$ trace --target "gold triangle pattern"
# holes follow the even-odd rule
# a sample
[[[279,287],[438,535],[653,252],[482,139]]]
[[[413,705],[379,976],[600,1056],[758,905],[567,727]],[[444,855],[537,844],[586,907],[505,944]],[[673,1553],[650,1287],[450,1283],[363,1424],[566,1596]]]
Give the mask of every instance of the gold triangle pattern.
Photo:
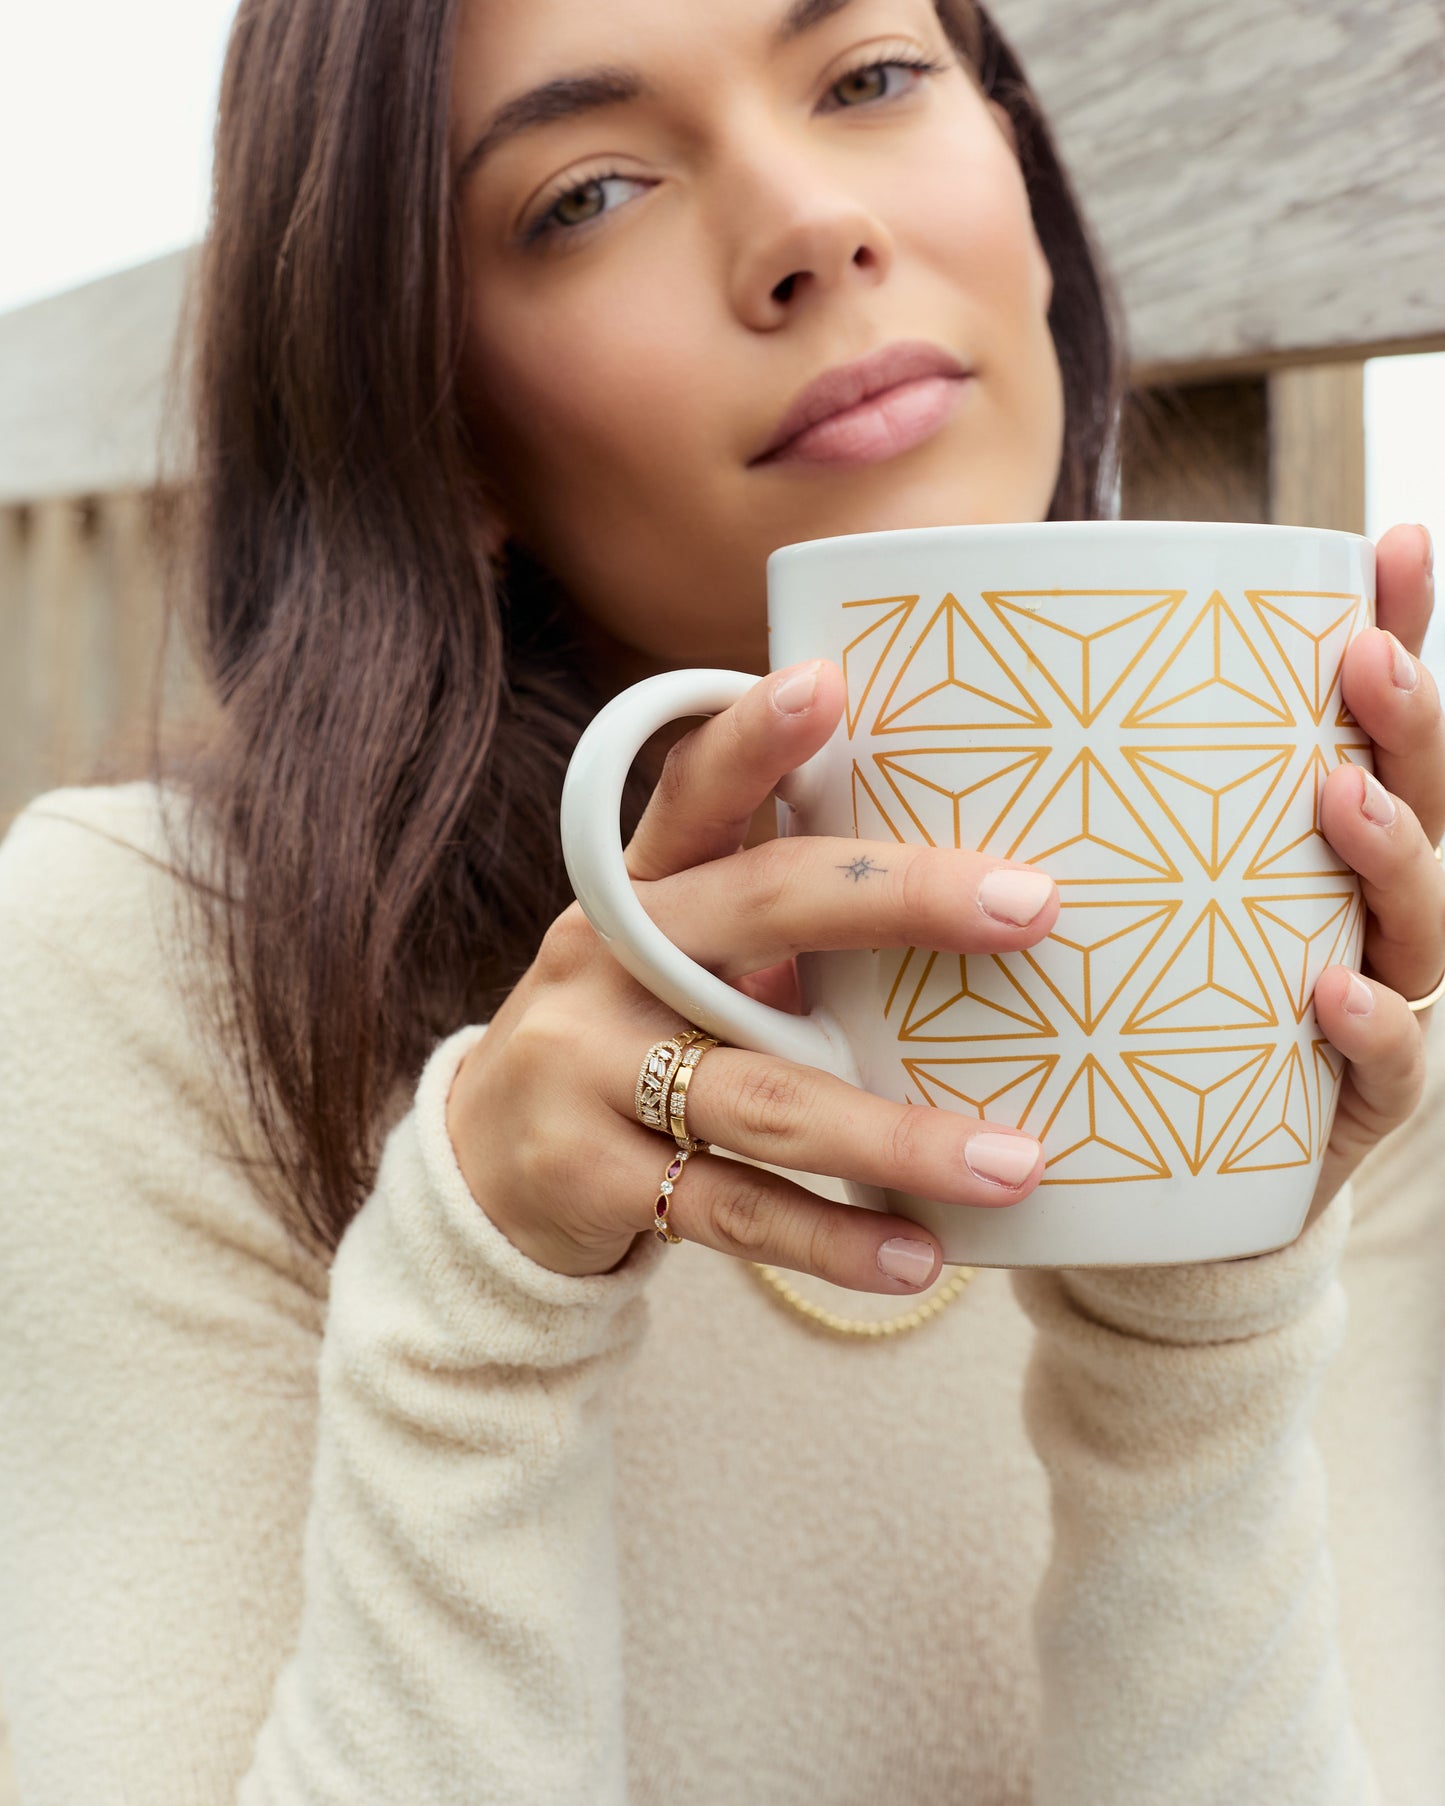
[[[1290,1045],[1283,1062],[1219,1169],[1222,1174],[1281,1170],[1309,1164],[1312,1158],[1313,1139],[1310,1103],[1303,1064],[1298,1046]]]
[[[1170,1167],[1146,1129],[1142,1119],[1095,1057],[1089,1054],[1075,1072],[1040,1134],[1048,1162],[1041,1183],[1104,1184],[1171,1177]]]
[[[1285,698],[1223,595],[1217,589],[1166,663],[1123,719],[1124,728],[1157,727],[1197,728],[1294,726],[1294,717]],[[1202,649],[1210,674],[1203,682],[1187,680]]]
[[[1184,939],[1130,1013],[1121,1030],[1122,1034],[1229,1033],[1278,1027],[1279,1019],[1262,975],[1218,903],[1209,902]]]
[[[1207,1047],[1154,1050],[1146,1053],[1123,1052],[1122,1059],[1163,1120],[1192,1174],[1199,1174],[1222,1139],[1274,1052],[1272,1043],[1243,1046]]]
[[[1087,1035],[1091,1035],[1172,922],[1182,905],[1177,899],[1159,903],[1063,901],[1056,926],[1048,938],[1022,953],[1024,959]]]
[[[1354,634],[1362,597],[1353,594],[1254,590],[1244,592],[1289,673],[1313,723],[1320,725],[1339,684],[1346,650]],[[1323,603],[1326,625],[1317,626]]]
[[[1019,679],[991,648],[965,607],[951,593],[946,595],[918,638],[888,690],[871,730],[875,735],[1004,727],[1049,728],[1051,721]],[[940,667],[947,673],[941,681],[932,675]]]
[[[846,611],[877,611],[875,617],[845,645],[842,658],[846,695],[847,734],[852,738],[878,675],[920,599],[914,595],[847,602],[842,605]],[[848,630],[858,628],[867,615],[852,615],[848,622]]]
[[[1007,962],[998,956],[931,952],[917,978],[897,1034],[899,1042],[993,1041],[1003,1039],[1057,1038],[1057,1030],[1015,977]]]
[[[1290,745],[1212,746],[1180,746],[1161,749],[1121,747],[1120,753],[1212,880],[1219,878],[1264,808],[1294,749]]]
[[[1244,873],[1245,880],[1315,878],[1348,875],[1349,868],[1326,839],[1320,827],[1323,791],[1330,771],[1322,752],[1316,747]],[[1311,823],[1300,832],[1301,820]]]
[[[1320,974],[1336,960],[1337,950],[1344,946],[1352,926],[1353,908],[1359,900],[1353,888],[1242,900],[1280,978],[1297,1024],[1311,1007],[1314,988]]]
[[[861,840],[894,840],[904,844],[906,838],[889,814],[859,763],[855,760],[852,766],[852,802],[855,838]]]
[[[1082,725],[1091,726],[1143,659],[1184,598],[1186,591],[1047,590],[982,593],[986,603],[1067,708]]]
[[[892,807],[910,820],[929,845],[988,850],[994,834],[1049,755],[1049,748],[975,746],[949,747],[928,747],[875,755],[875,763],[896,800]],[[964,779],[956,789],[949,786],[934,774],[946,771]]]
[[[1172,859],[1093,753],[1085,748],[1054,785],[1008,851],[1008,859],[1042,865],[1060,886],[1179,881],[1180,874]]]
[[[1344,1057],[1324,1038],[1312,1041],[1313,1070],[1315,1083],[1315,1126],[1317,1139],[1315,1150],[1317,1156],[1324,1152],[1331,1130],[1344,1075]]]
[[[979,1117],[1011,1127],[1021,1127],[1059,1062],[1057,1054],[1044,1054],[1030,1058],[994,1056],[932,1060],[905,1058],[902,1064],[930,1104],[955,1109],[960,1102]]]

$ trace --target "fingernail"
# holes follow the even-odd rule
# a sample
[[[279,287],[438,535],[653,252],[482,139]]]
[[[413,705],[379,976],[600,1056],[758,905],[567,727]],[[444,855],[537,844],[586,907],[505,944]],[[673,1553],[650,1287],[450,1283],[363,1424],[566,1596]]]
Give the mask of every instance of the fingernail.
[[[999,1135],[983,1133],[974,1135],[965,1143],[964,1154],[966,1163],[975,1176],[991,1182],[1013,1187],[1022,1183],[1034,1169],[1041,1152],[1040,1144],[1028,1137]]]
[[[1419,672],[1416,662],[1397,639],[1391,634],[1392,679],[1395,685],[1405,691],[1412,691],[1417,687],[1419,680]]]
[[[877,1266],[886,1276],[915,1287],[922,1287],[932,1276],[936,1257],[934,1247],[926,1242],[904,1238],[893,1238],[881,1245],[877,1254]]]
[[[1363,772],[1363,786],[1361,810],[1366,819],[1378,826],[1387,827],[1393,823],[1397,813],[1395,803],[1386,790],[1370,772]]]
[[[1344,999],[1344,1007],[1347,1012],[1359,1016],[1366,1016],[1373,1012],[1375,1004],[1374,992],[1357,976],[1351,975]]]
[[[794,714],[806,711],[814,700],[823,661],[815,661],[801,669],[784,677],[773,688],[772,699],[775,706],[781,713]]]
[[[1053,880],[1044,874],[1024,869],[996,869],[985,875],[977,893],[980,906],[991,918],[1014,925],[1025,925],[1033,921],[1052,897],[1055,888]]]

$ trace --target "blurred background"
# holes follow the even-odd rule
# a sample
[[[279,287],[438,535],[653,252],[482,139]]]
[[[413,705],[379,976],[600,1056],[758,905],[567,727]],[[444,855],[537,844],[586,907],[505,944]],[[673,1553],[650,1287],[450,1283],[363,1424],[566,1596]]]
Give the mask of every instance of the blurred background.
[[[1299,0],[1135,0],[1101,32],[1062,0],[995,0],[995,14],[1037,85],[1126,303],[1135,361],[1121,504],[1125,517],[1272,520],[1380,534],[1398,521],[1445,522],[1445,33],[1437,0],[1309,0],[1307,25]],[[191,246],[205,229],[213,110],[234,0],[70,0],[64,7],[8,6],[0,15],[0,763],[0,830],[27,798],[56,784],[134,772],[143,758],[145,709],[158,663],[161,582],[155,554],[167,496],[156,489],[161,415]],[[182,644],[173,641],[162,664],[168,715],[203,708]],[[1427,653],[1445,669],[1445,623]]]

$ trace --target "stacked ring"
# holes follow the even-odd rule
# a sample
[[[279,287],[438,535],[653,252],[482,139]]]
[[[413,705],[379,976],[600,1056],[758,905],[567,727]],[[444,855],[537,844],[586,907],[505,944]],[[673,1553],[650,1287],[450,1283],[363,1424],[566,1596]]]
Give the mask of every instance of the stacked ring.
[[[670,1132],[666,1111],[667,1093],[679,1063],[690,1044],[704,1038],[700,1030],[689,1028],[652,1045],[645,1057],[635,1090],[634,1109],[637,1120],[647,1127],[666,1133]]]
[[[672,1074],[666,1097],[667,1118],[671,1132],[679,1148],[688,1152],[706,1148],[706,1144],[689,1136],[686,1125],[686,1096],[695,1068],[705,1052],[720,1044],[715,1038],[703,1036],[685,1050]]]

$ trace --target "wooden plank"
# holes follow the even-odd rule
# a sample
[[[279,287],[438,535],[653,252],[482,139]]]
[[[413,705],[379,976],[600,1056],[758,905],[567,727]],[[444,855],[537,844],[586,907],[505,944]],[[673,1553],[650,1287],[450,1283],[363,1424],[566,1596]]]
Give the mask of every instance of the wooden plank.
[[[1321,361],[1341,349],[1445,348],[1445,16],[1435,0],[1128,0],[994,0],[993,12],[1038,89],[1125,300],[1139,380],[1158,383],[1207,366],[1262,369],[1288,352]]]
[[[1353,362],[1277,371],[1269,377],[1271,519],[1288,524],[1325,527],[1362,534],[1366,531],[1364,363]]]

